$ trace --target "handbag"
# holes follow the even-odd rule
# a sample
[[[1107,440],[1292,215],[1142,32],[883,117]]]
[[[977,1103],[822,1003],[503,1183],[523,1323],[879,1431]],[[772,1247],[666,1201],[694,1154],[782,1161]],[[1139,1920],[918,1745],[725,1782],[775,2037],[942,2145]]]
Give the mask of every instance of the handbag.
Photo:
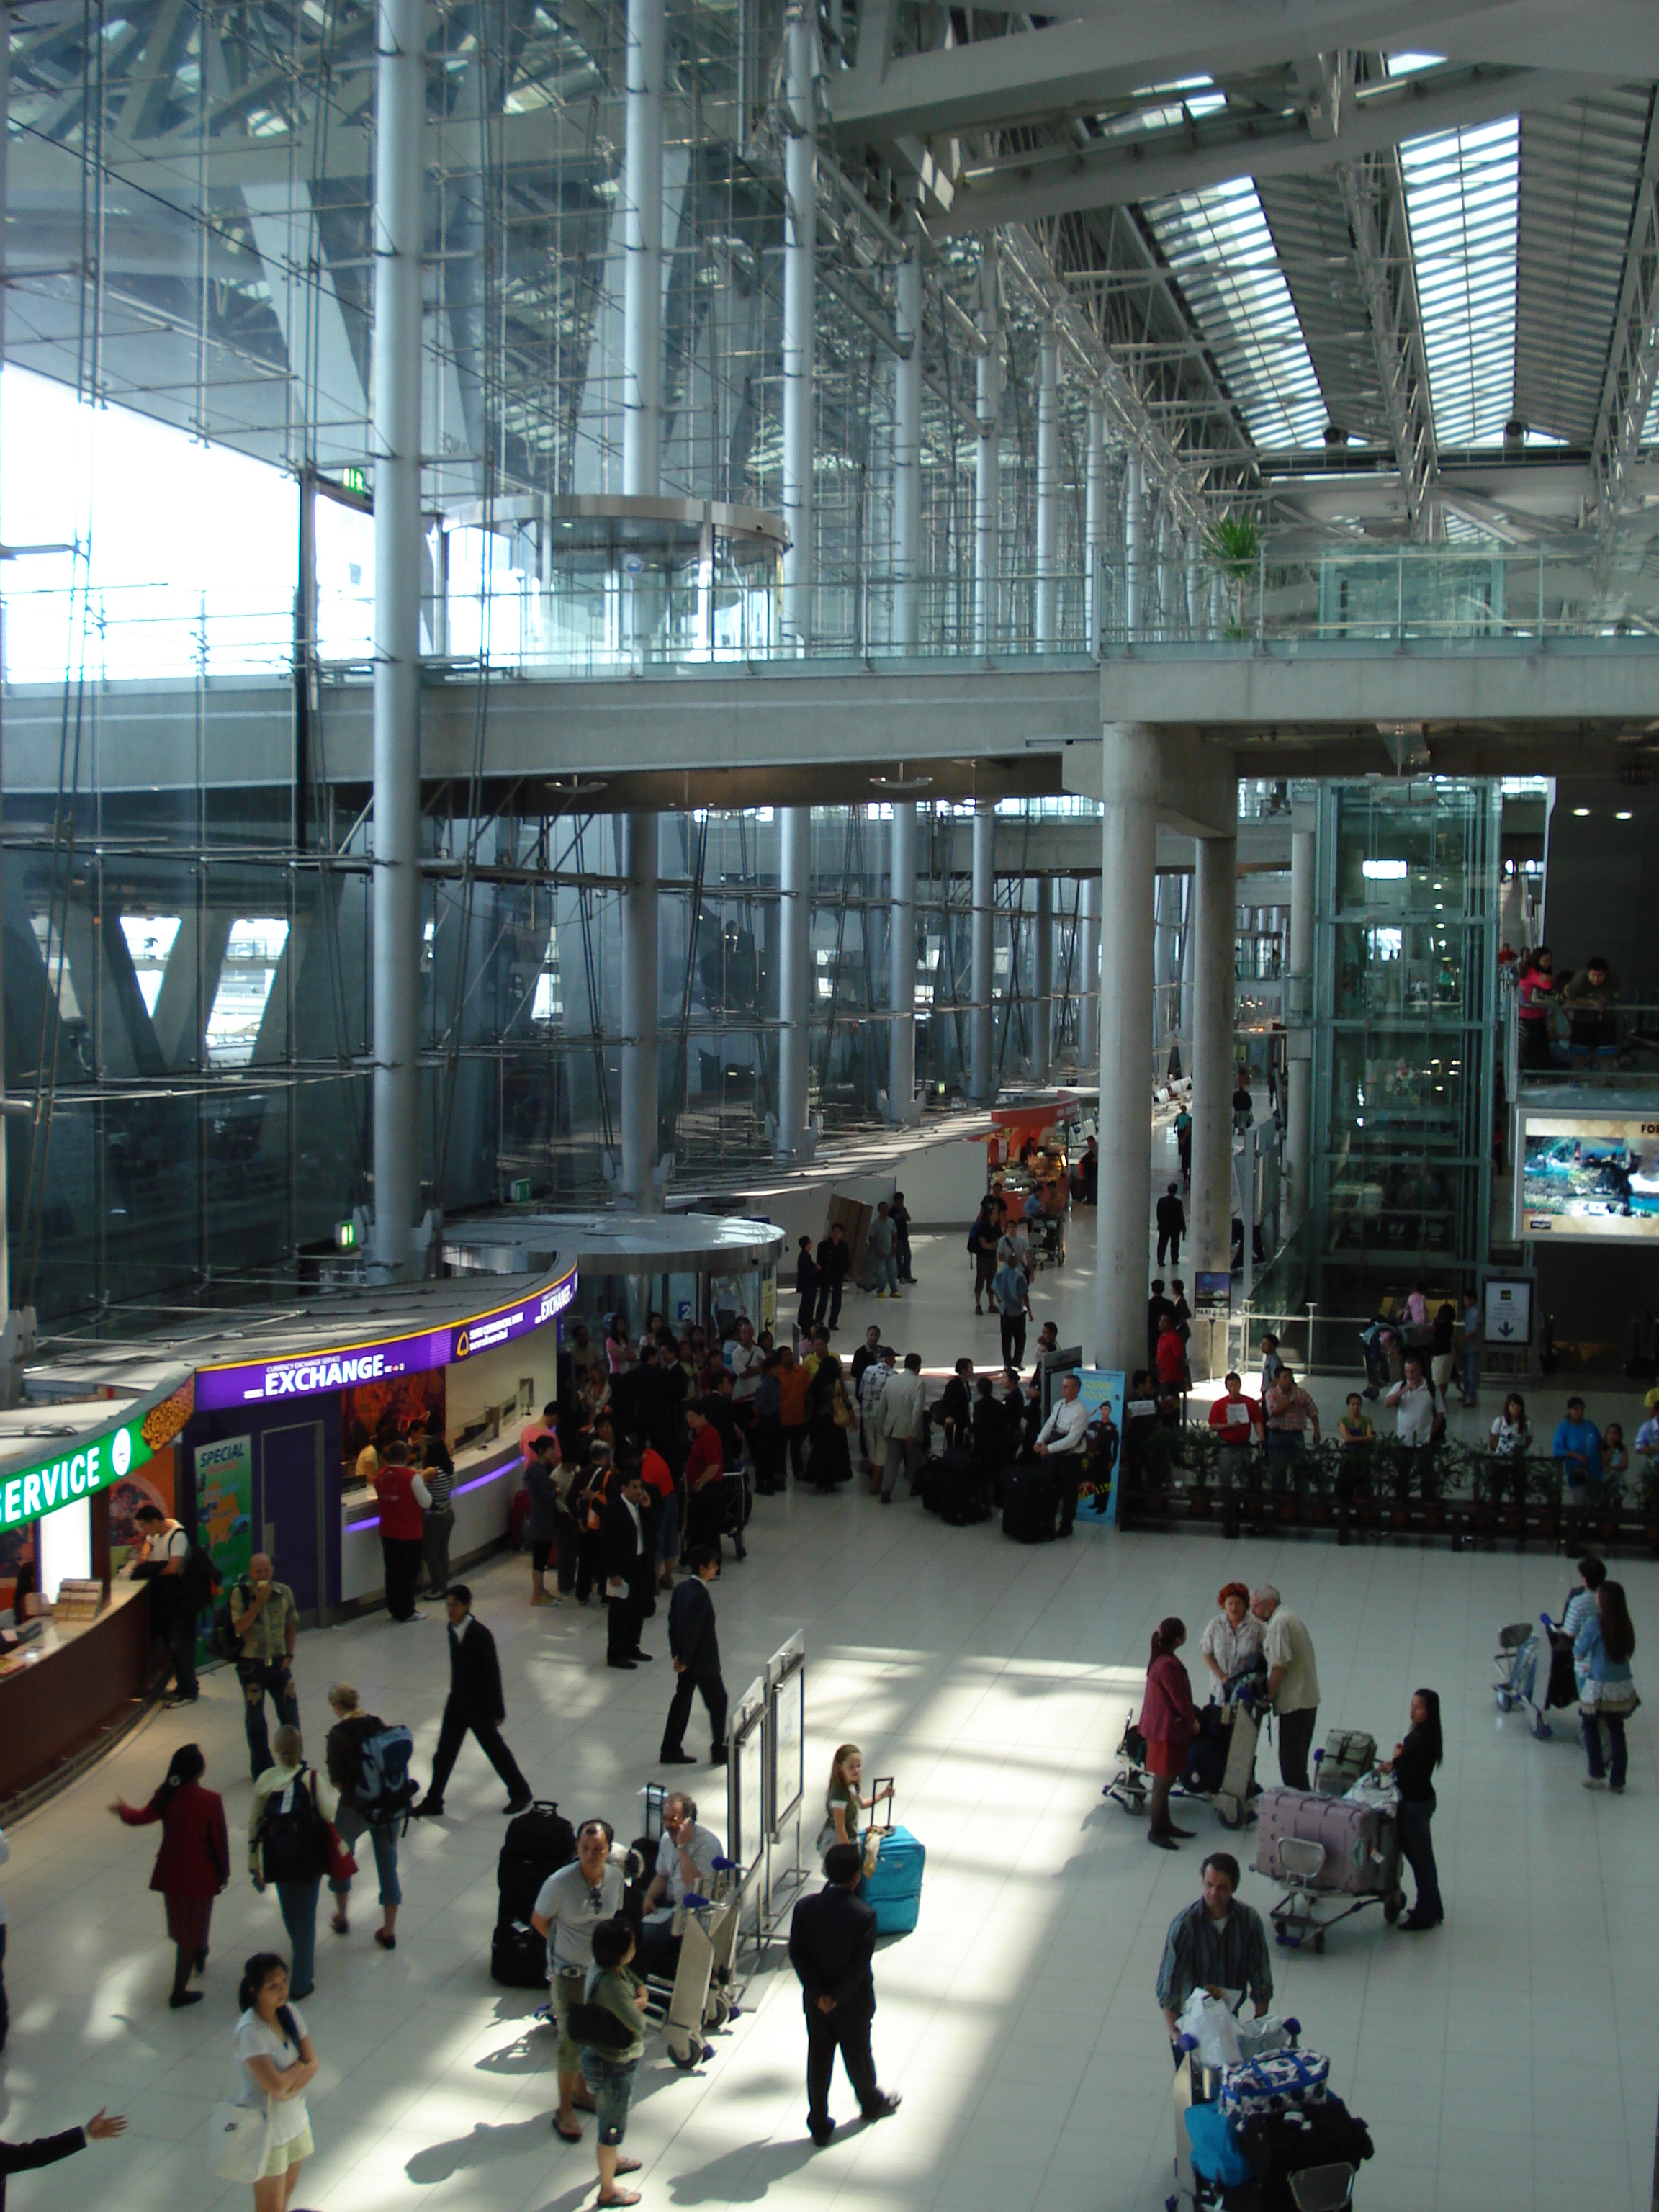
[[[255,2107],[222,2100],[214,2106],[210,2122],[210,2162],[216,2177],[228,2182],[251,2184],[259,2179],[270,2147],[272,2118],[271,2100],[267,2097],[263,2112]]]
[[[1609,1715],[1621,1718],[1626,1717],[1638,1708],[1640,1702],[1632,1680],[1621,1682],[1587,1680],[1583,1686],[1580,1697],[1581,1710],[1591,1717]]]
[[[327,1875],[331,1885],[337,1887],[344,1886],[358,1871],[355,1856],[332,1821],[322,1820],[321,1824]]]

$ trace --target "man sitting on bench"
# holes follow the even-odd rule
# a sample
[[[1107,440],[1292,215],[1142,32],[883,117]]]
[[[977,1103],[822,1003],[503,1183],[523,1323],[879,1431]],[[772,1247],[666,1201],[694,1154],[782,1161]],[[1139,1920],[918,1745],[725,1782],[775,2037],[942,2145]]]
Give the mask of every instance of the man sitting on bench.
[[[664,1833],[660,1841],[655,1873],[643,1897],[637,1964],[647,1975],[672,1978],[678,1966],[681,1940],[672,1933],[674,1914],[690,1890],[704,1896],[710,1895],[715,1859],[722,1855],[720,1842],[713,1832],[698,1825],[696,1801],[682,1791],[668,1796],[664,1804]]]

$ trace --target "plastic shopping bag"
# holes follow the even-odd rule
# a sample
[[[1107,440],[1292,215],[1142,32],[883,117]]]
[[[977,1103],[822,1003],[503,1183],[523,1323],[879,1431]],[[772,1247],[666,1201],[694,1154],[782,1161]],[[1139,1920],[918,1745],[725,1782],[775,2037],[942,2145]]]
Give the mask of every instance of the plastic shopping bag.
[[[1238,2024],[1228,2005],[1199,1988],[1190,1995],[1178,2019],[1178,2030],[1195,2039],[1197,2060],[1206,2067],[1222,2069],[1237,2065],[1241,2058]]]

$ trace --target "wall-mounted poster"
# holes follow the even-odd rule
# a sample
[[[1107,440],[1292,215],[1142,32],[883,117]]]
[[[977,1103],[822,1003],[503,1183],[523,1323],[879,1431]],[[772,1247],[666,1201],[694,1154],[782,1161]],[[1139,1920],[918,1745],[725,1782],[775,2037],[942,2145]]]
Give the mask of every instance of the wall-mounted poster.
[[[1554,1241],[1659,1241],[1659,1117],[1633,1114],[1604,1115],[1522,1109],[1519,1110],[1519,1175],[1516,1179],[1515,1233],[1521,1239],[1547,1237]]]

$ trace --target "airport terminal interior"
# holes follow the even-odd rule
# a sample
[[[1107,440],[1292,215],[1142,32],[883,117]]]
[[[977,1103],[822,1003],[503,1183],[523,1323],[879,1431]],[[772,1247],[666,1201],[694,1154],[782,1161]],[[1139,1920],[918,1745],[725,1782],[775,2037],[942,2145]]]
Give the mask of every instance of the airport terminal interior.
[[[123,2114],[10,2182],[13,2212],[386,2212],[855,2204],[873,2212],[1645,2212],[1659,2204],[1653,1732],[1639,1704],[1659,1563],[1659,15],[1627,0],[1066,0],[1028,14],[930,0],[0,0],[0,2194],[15,2145]],[[480,1626],[495,1641],[506,1741],[530,1795],[663,1853],[664,1788],[690,1793],[720,1854],[653,2002],[617,2178],[566,2132],[543,1950],[502,1857],[524,1805],[468,1736],[437,1806],[360,1836],[348,1911],[324,1883],[307,1972],[256,1771],[289,1650],[306,1764],[326,1770],[335,1685],[410,1741],[420,1790]],[[878,2121],[841,2070],[810,2127],[802,1987],[833,1756],[849,1743],[894,1793],[871,1870]],[[1301,2047],[1224,2069],[1170,2044],[1160,1967],[1218,1850],[1243,1869],[1224,1940],[1262,1918],[1273,2014]],[[297,2181],[242,2175],[222,2100],[281,2134],[239,2051],[243,1961],[289,1963],[317,2062]],[[228,1822],[210,1920],[126,1823],[192,1745]],[[728,1711],[714,1761],[701,1703],[672,1764],[670,1604],[708,1544]],[[1226,1693],[1199,1646],[1231,1583],[1260,1595],[1274,1670]],[[255,1663],[234,1623],[272,1572],[294,1623]],[[1431,1834],[1443,1917],[1422,1904],[1425,1759],[1438,1699]],[[1172,1769],[1156,1726],[1174,1668],[1195,1702]],[[1291,1615],[1312,1645],[1318,1690],[1273,1660]],[[403,1899],[375,1941],[387,1834]]]

